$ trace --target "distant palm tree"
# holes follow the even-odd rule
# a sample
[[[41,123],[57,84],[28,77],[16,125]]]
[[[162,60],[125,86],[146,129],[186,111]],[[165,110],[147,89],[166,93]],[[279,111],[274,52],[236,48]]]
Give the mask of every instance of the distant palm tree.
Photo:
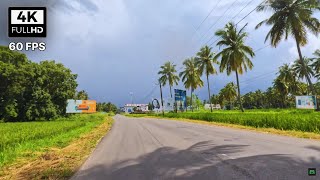
[[[314,75],[314,74],[310,61],[310,59],[305,57],[304,56],[303,61],[306,66],[306,67],[305,69],[301,63],[300,59],[297,59],[292,66],[292,69],[298,78],[303,80],[307,75],[315,76]],[[308,85],[308,80],[307,83]]]
[[[311,65],[314,71],[315,77],[319,79],[317,80],[320,80],[320,49],[316,50],[313,54],[315,57],[316,58],[312,58],[312,65]]]
[[[265,40],[266,42],[269,38],[271,41],[271,45],[275,47],[277,46],[283,37],[287,40],[288,36],[291,35],[295,38],[298,52],[302,67],[305,69],[307,68],[304,62],[300,47],[307,44],[307,31],[309,31],[316,35],[320,32],[320,23],[318,19],[312,16],[313,14],[313,10],[318,9],[319,11],[319,1],[315,0],[266,0],[264,3],[257,7],[257,11],[262,11],[269,10],[275,13],[271,17],[259,23],[256,27],[257,30],[262,24],[272,25],[271,29],[268,33]],[[306,78],[313,93],[315,93],[309,74],[306,74]]]
[[[289,92],[289,89],[287,84],[282,80],[280,79],[282,78],[277,77],[274,81],[273,83],[274,89],[278,92],[281,97],[280,99],[282,99],[282,107],[285,108],[286,106],[286,99]]]
[[[285,64],[279,68],[278,76],[276,80],[275,81],[279,86],[277,86],[282,88],[281,92],[280,90],[279,92],[288,95],[286,94],[291,93],[296,94],[299,90],[300,89],[298,85],[297,76],[293,69],[287,64]],[[282,86],[285,86],[286,90],[284,91]],[[280,85],[278,84],[282,83],[284,84]],[[285,92],[287,93],[284,93]]]
[[[303,80],[306,76],[308,74],[313,76],[314,75],[312,67],[310,63],[311,63],[309,58],[304,57],[303,59],[305,66],[306,64],[306,69],[305,67],[304,69],[301,63],[300,59],[297,59],[294,63],[292,67],[293,71],[296,73],[297,77]]]
[[[175,85],[173,84],[178,85],[179,77],[175,74],[177,73],[176,68],[175,70],[176,65],[168,61],[163,65],[160,68],[162,69],[157,73],[162,76],[159,78],[159,82],[164,86],[168,83],[170,87],[170,93],[172,99],[172,86]]]
[[[211,95],[210,94],[210,90],[209,75],[213,74],[217,74],[217,72],[213,64],[218,64],[218,61],[214,57],[214,53],[212,52],[212,48],[211,48],[207,46],[203,46],[197,54],[196,63],[196,65],[198,68],[201,76],[205,73],[207,81],[208,91],[208,95],[210,103],[211,113],[212,111],[212,105],[210,99]]]
[[[238,92],[238,99],[240,106],[241,111],[244,112],[241,100],[240,87],[238,74],[241,74],[248,69],[252,69],[253,65],[250,59],[255,55],[251,47],[244,45],[245,38],[249,35],[245,31],[244,33],[245,26],[238,31],[238,30],[234,24],[230,22],[226,25],[224,29],[219,30],[214,34],[222,39],[216,44],[220,47],[222,46],[225,48],[215,56],[217,58],[221,57],[220,66],[220,72],[226,71],[229,76],[231,72],[235,72],[236,76]]]
[[[236,100],[237,94],[236,87],[233,82],[229,82],[231,83],[228,83],[225,87],[220,90],[220,94],[224,97],[224,99],[229,101],[230,105],[230,109],[233,109],[231,108],[232,100],[233,102],[235,98]]]
[[[77,96],[75,98],[79,100],[88,100],[89,99],[88,94],[85,90],[80,90],[82,91],[77,92],[75,96]]]
[[[296,77],[292,68],[290,68],[289,64],[284,64],[283,66],[279,67],[279,72],[276,74],[279,74],[279,78],[283,81],[287,83],[289,83],[293,82]]]
[[[182,78],[182,82],[184,83],[185,87],[186,88],[191,90],[191,110],[193,111],[192,101],[193,91],[199,87],[201,87],[203,86],[203,82],[201,79],[198,68],[197,69],[195,58],[191,57],[193,58],[187,59],[183,62],[184,67],[184,71],[180,72],[179,76]]]

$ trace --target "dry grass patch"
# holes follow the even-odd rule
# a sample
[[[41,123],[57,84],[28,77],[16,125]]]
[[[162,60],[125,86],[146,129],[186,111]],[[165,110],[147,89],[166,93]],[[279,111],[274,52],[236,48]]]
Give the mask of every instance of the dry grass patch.
[[[9,166],[4,169],[4,176],[0,178],[1,179],[19,179],[23,180],[30,179],[69,179],[78,169],[91,153],[96,146],[100,140],[111,128],[113,121],[111,117],[107,117],[106,121],[100,125],[96,127],[90,132],[83,135],[79,138],[73,141],[67,146],[63,148],[52,148],[48,149],[43,153],[39,153],[34,157],[19,159],[16,163]]]

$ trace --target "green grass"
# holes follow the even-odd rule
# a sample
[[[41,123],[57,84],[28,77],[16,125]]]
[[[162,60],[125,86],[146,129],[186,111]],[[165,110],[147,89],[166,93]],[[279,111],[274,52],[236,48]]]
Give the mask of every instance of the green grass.
[[[320,133],[320,113],[312,111],[306,110],[292,110],[250,110],[243,113],[236,111],[215,111],[212,113],[206,111],[200,112],[169,113],[165,113],[164,117],[171,118],[182,118],[196,120],[202,120],[210,122],[214,122],[234,124],[248,126],[258,128],[273,128],[281,130],[293,130],[298,131]],[[147,114],[150,116],[163,116],[160,114]],[[144,115],[129,115],[135,117],[141,117]]]
[[[88,132],[95,127],[103,123],[103,121],[108,114],[83,114],[81,115],[74,115],[67,118],[61,118],[54,121],[42,122],[33,122],[11,123],[0,123],[0,168],[4,166],[13,162],[19,158],[22,158],[28,156],[35,156],[35,152],[45,151],[49,148],[56,147],[63,147],[67,145],[70,141],[78,137],[82,134]]]

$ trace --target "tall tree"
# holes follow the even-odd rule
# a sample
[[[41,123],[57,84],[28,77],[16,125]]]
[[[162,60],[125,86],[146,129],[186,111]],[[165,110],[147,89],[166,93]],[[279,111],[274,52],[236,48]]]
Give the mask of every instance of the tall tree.
[[[6,47],[0,46],[0,120],[9,121],[24,121],[45,120],[49,120],[65,114],[66,105],[67,99],[73,98],[76,91],[77,83],[76,81],[77,75],[72,73],[70,69],[67,68],[63,65],[54,61],[42,61],[39,63],[32,62],[23,54],[19,52],[11,51]]]
[[[255,55],[251,47],[245,45],[245,38],[249,35],[244,31],[246,26],[245,26],[238,30],[234,23],[229,22],[224,29],[220,29],[214,34],[222,39],[216,44],[220,47],[225,47],[216,55],[216,59],[221,57],[220,66],[220,72],[226,71],[229,76],[231,72],[235,72],[236,76],[238,92],[238,99],[240,106],[241,111],[244,112],[241,101],[240,87],[238,74],[243,74],[244,70],[246,72],[248,68],[251,69],[253,68],[253,64],[250,59]]]
[[[162,76],[159,79],[159,80],[163,87],[164,86],[168,83],[170,87],[170,93],[172,99],[172,86],[175,85],[173,84],[178,85],[178,81],[180,80],[177,74],[176,65],[169,61],[160,67],[162,69],[157,73]]]
[[[191,57],[193,58],[187,59],[183,62],[184,68],[184,69],[179,75],[182,79],[182,81],[187,89],[190,89],[191,93],[191,109],[193,112],[192,100],[193,94],[192,94],[194,90],[198,88],[203,86],[203,82],[201,79],[199,71],[197,65],[196,67],[196,63],[195,58]]]
[[[319,79],[317,80],[320,80],[320,49],[317,50],[312,54],[316,57],[312,58],[312,65],[311,65],[314,71],[315,77]]]
[[[307,68],[302,55],[300,47],[307,44],[307,32],[309,31],[317,36],[320,31],[320,23],[318,19],[313,16],[314,10],[318,10],[320,9],[318,0],[267,0],[259,6],[258,5],[257,11],[263,11],[268,10],[273,12],[273,15],[269,18],[259,23],[256,27],[256,29],[264,24],[272,26],[265,39],[266,42],[269,38],[271,41],[271,46],[276,47],[284,36],[286,41],[290,34],[295,38],[296,44],[301,64],[304,70]],[[313,87],[309,73],[305,75],[311,90],[314,94],[316,93]]]
[[[202,76],[204,72],[207,80],[208,92],[209,101],[211,96],[210,94],[210,90],[209,75],[213,74],[217,74],[217,71],[215,67],[214,68],[214,64],[218,64],[218,62],[216,58],[214,58],[214,53],[212,52],[212,48],[211,48],[207,46],[203,46],[197,54],[196,62],[196,66],[198,67],[201,77]],[[212,113],[212,104],[210,100],[210,107]]]

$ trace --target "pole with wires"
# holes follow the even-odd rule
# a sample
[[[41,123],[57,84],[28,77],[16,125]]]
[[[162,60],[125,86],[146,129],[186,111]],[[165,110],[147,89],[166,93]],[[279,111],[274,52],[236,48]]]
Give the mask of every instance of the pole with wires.
[[[164,111],[163,100],[162,89],[162,85],[159,79],[160,92],[161,100],[161,104],[162,108],[161,106],[162,112],[163,117],[164,115]]]

